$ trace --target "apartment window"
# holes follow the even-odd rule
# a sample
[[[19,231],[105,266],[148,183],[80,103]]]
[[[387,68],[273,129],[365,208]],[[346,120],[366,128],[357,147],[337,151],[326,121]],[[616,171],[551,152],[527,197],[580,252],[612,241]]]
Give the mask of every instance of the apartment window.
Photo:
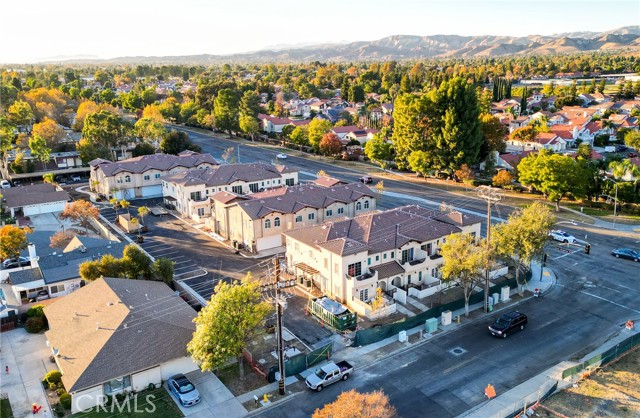
[[[386,261],[387,257],[387,254],[385,254],[387,253],[383,254],[383,259],[385,259]]]
[[[408,275],[408,284],[411,284],[412,280],[412,276],[410,275]]]
[[[395,258],[395,252],[391,251],[393,252],[390,252],[390,258],[393,259]]]
[[[375,258],[376,262],[378,262],[380,258],[379,259],[379,255],[376,255]]]
[[[130,183],[131,181],[131,177],[128,175],[124,177],[126,178],[124,179],[126,183]]]
[[[150,179],[150,175],[144,175],[144,177],[143,177],[145,181],[149,181]]]
[[[277,216],[274,220],[274,227],[279,227],[281,223],[279,216],[278,218]]]
[[[338,263],[334,263],[334,273],[337,274],[339,270],[339,266]]]
[[[232,186],[232,192],[238,194],[242,194],[242,186],[240,185],[236,186]]]
[[[309,213],[308,216],[308,220],[314,220],[315,218],[315,213]]]
[[[154,177],[155,179],[159,179],[161,176],[161,174],[160,173],[156,173]]]
[[[422,276],[423,274],[421,270],[419,273],[418,271],[418,281],[422,281]]]
[[[294,179],[286,179],[285,182],[286,185],[289,186],[294,186],[295,184],[295,183]]]
[[[421,250],[425,251],[427,253],[427,257],[428,256],[432,255],[432,245],[433,244],[429,243],[421,246]]]
[[[277,184],[281,184],[281,180],[279,178],[277,181]]]
[[[402,251],[402,257],[401,261],[403,264],[409,261],[412,261],[413,259],[414,248],[410,248]]]
[[[65,289],[64,284],[60,284],[58,285],[54,285],[49,287],[49,291],[51,294],[55,294],[60,292],[64,292]]]
[[[295,219],[296,224],[297,223],[302,222],[303,218],[302,220],[302,215],[297,215]]]
[[[344,214],[344,209],[343,207],[339,207],[337,210],[337,214],[340,215]]]
[[[364,290],[360,290],[360,300],[364,302],[368,301],[368,289],[362,289]]]
[[[259,191],[259,187],[257,183],[252,183],[248,185],[251,192],[256,193]]]
[[[122,178],[117,178],[116,181],[117,183],[121,184],[122,182]]]
[[[362,209],[362,205],[361,202],[357,202],[356,205],[356,210],[358,210],[358,211]]]
[[[353,277],[362,275],[361,274],[361,262],[356,262],[358,263],[349,264],[347,268],[348,272],[348,275]]]
[[[202,217],[203,216],[205,215],[205,209],[203,208],[198,208],[197,211],[198,216]]]
[[[114,394],[119,393],[131,387],[131,381],[130,376],[123,376],[123,377],[111,380],[103,384],[103,387],[105,395],[110,395]]]
[[[371,258],[369,257],[367,261],[368,265],[371,265]]]
[[[261,187],[262,185],[264,187],[265,184],[263,180],[261,183]]]
[[[199,191],[198,192],[194,192],[190,193],[190,199],[192,200],[197,201],[201,200],[201,195]]]
[[[368,200],[364,202],[364,208],[367,209],[369,208],[369,202]]]
[[[271,228],[271,221],[270,219],[266,219],[264,222],[264,228],[267,229]]]
[[[326,215],[327,217],[331,217],[332,215],[332,211],[331,209],[327,209],[326,211]]]

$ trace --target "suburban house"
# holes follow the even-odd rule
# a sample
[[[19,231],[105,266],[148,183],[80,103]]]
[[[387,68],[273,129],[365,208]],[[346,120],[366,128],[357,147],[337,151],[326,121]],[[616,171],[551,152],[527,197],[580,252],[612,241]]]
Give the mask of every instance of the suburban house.
[[[530,122],[531,118],[528,116],[517,116],[517,117],[509,121],[509,131],[512,132],[516,129],[526,126]]]
[[[262,126],[262,130],[267,133],[281,133],[284,126],[291,124],[293,120],[286,118],[282,118],[268,115],[264,114],[258,114],[258,118],[260,121]]]
[[[8,278],[1,284],[9,304],[18,306],[25,303],[34,298],[53,298],[66,295],[80,288],[83,283],[79,273],[79,267],[83,262],[100,259],[103,255],[111,255],[117,258],[122,257],[126,243],[117,242],[101,239],[76,236],[61,253],[38,257],[34,245],[29,245],[29,257],[31,261],[30,267],[17,269],[8,273]]]
[[[201,154],[190,151],[184,151],[177,155],[161,154],[146,155],[116,162],[102,159],[95,159],[90,162],[91,170],[90,183],[95,191],[101,195],[109,198],[114,197],[118,199],[127,199],[162,196],[162,184],[161,177],[170,174],[196,169],[212,168],[220,164],[209,154]]]
[[[322,224],[298,228],[283,233],[286,240],[286,257],[288,270],[297,276],[302,275],[310,278],[317,287],[328,296],[359,311],[362,303],[369,303],[376,294],[376,288],[380,288],[395,299],[404,303],[407,295],[417,293],[424,297],[434,293],[444,287],[439,270],[443,262],[438,250],[449,234],[465,232],[480,238],[481,217],[455,212],[445,213],[411,205],[384,211],[375,211],[348,219],[327,221]]]
[[[356,126],[337,126],[332,128],[331,132],[338,136],[340,140],[344,140],[346,135],[353,132],[364,131],[364,130]],[[366,137],[366,133],[362,133],[365,135]]]
[[[496,158],[496,168],[503,168],[511,171],[515,170],[522,159],[526,157],[534,151],[530,150],[528,151],[520,152],[504,153],[500,154],[495,150]]]
[[[37,177],[41,179],[43,173],[53,173],[56,175],[67,175],[78,174],[83,175],[89,171],[88,167],[84,165],[77,151],[59,152],[50,153],[50,159],[44,165],[33,156],[30,149],[22,150],[15,149],[6,152],[2,158],[2,163],[0,170],[5,178],[11,180],[29,179]],[[14,172],[10,168],[20,153],[24,164],[32,164],[33,168],[32,172],[25,171],[21,173]]]
[[[30,216],[48,213],[57,213],[63,211],[66,203],[70,200],[69,194],[60,187],[52,184],[44,183],[2,189],[2,193],[4,201],[3,206],[10,211],[11,217],[15,217],[17,213],[21,211],[24,216]]]
[[[195,220],[211,216],[211,203],[209,197],[218,192],[230,192],[240,195],[255,193],[276,187],[293,186],[298,183],[298,172],[285,166],[262,163],[252,163],[250,164],[233,164],[216,166],[208,168],[185,171],[161,177],[163,194],[165,203],[172,206],[182,214]]]
[[[195,330],[194,319],[197,313],[179,295],[162,282],[113,278],[101,278],[44,308],[50,330],[45,333],[48,345],[62,374],[62,382],[72,398],[72,414],[101,404],[109,397],[119,393],[145,390],[151,385],[158,387],[172,375],[195,371],[198,367],[187,354],[186,346]]]
[[[493,113],[501,113],[506,112],[511,113],[517,116],[519,115],[521,110],[520,101],[518,100],[506,98],[500,101],[492,103],[492,106],[490,111],[493,115]]]
[[[372,139],[375,134],[380,131],[376,129],[357,129],[349,132],[345,135],[344,139],[348,141],[354,141],[352,140],[358,141],[362,146],[368,141]]]
[[[327,187],[322,187],[315,184],[304,184],[291,187],[282,187],[247,196],[228,192],[218,192],[212,196],[211,221],[213,231],[224,238],[252,252],[259,252],[280,247],[284,244],[281,234],[296,227],[315,225],[330,219],[341,219],[345,217],[351,217],[376,209],[376,194],[361,182]]]
[[[541,131],[533,141],[524,141],[514,138],[510,138],[506,141],[507,145],[507,150],[514,151],[536,150],[545,149],[557,152],[567,148],[567,142],[556,134],[552,132],[545,133]]]

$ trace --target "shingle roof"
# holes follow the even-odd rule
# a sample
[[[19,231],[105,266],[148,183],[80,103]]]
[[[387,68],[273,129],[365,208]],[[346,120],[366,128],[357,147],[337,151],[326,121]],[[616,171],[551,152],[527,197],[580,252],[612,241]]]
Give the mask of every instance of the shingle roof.
[[[42,183],[40,184],[28,185],[3,189],[2,193],[6,202],[6,207],[11,208],[16,208],[31,205],[58,202],[67,202],[70,198],[68,193],[63,190],[58,190],[56,186],[46,183]]]
[[[312,182],[319,186],[324,187],[331,187],[342,184],[346,184],[342,181],[331,177],[326,176],[318,177],[318,178]]]
[[[167,171],[177,167],[192,168],[204,163],[215,165],[220,164],[209,154],[186,153],[182,155],[158,154],[146,155],[116,162],[110,162],[106,163],[102,160],[94,160],[90,162],[90,166],[99,166],[106,176],[111,176],[121,172],[140,173],[153,169],[161,171]]]
[[[289,187],[278,195],[270,197],[265,197],[259,196],[247,201],[238,203],[239,207],[248,214],[251,219],[259,219],[273,212],[280,213],[294,213],[306,207],[310,207],[316,209],[325,208],[334,203],[339,202],[348,203],[353,202],[365,196],[375,198],[375,194],[367,187],[361,183],[350,183],[352,184],[340,185],[329,188],[320,187],[314,184],[306,184]]]
[[[59,352],[57,360],[63,374],[62,380],[69,393],[98,385],[111,379],[156,366],[165,362],[187,356],[186,345],[190,340],[195,329],[192,319],[197,315],[193,309],[164,283],[151,281],[105,278],[94,281],[44,308],[49,325],[49,330],[46,335],[51,347]]]
[[[251,163],[249,164],[236,164],[222,165],[209,168],[192,170],[163,176],[162,180],[172,183],[180,184],[184,186],[204,185],[206,187],[210,187],[226,185],[239,181],[250,182],[282,178],[282,174],[294,172],[297,170],[283,166],[276,166],[264,163]]]
[[[18,285],[44,279],[43,278],[43,274],[39,268],[31,268],[22,270],[9,273],[8,278],[12,285]]]
[[[381,279],[387,278],[401,274],[405,272],[405,269],[396,261],[392,261],[390,262],[371,267],[370,266],[370,270],[377,271],[378,273],[378,278]]]
[[[456,220],[455,216],[445,217],[439,212],[435,212],[416,205],[411,205],[390,210],[367,213],[354,218],[331,222],[326,222],[321,225],[301,228],[289,231],[284,234],[312,246],[326,249],[331,252],[341,255],[348,255],[363,251],[371,253],[377,253],[399,248],[411,241],[424,242],[462,231],[455,225]],[[471,224],[482,219],[470,216],[459,220],[461,225],[466,223]]]
[[[55,255],[44,256],[39,258],[38,264],[44,276],[45,282],[49,284],[61,281],[79,277],[79,265],[86,261],[96,260],[105,255],[110,254],[117,258],[121,258],[126,244],[119,242],[111,243],[105,240],[106,245],[97,247],[92,247],[86,248],[85,252],[82,252],[78,249],[73,251]]]

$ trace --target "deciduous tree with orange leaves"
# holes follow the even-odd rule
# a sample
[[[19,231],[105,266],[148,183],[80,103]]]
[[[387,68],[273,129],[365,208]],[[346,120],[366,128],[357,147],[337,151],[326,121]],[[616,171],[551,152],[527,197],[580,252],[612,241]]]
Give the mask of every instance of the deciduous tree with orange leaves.
[[[99,215],[99,209],[89,202],[82,200],[78,200],[71,203],[67,203],[63,211],[59,216],[60,219],[70,219],[79,222],[85,229],[88,233],[88,225],[91,219],[96,219]]]
[[[388,397],[381,390],[368,393],[359,393],[354,390],[350,390],[339,395],[336,401],[326,405],[321,409],[316,409],[311,418],[390,418],[398,416],[394,407],[390,405]]]

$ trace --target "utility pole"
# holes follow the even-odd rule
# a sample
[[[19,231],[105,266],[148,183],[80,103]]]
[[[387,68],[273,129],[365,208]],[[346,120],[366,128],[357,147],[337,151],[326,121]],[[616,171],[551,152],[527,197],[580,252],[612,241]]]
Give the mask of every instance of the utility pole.
[[[237,162],[239,165],[240,161],[240,144],[238,144],[237,151]]]
[[[490,264],[490,242],[491,220],[491,203],[501,200],[501,196],[498,192],[498,190],[489,186],[480,186],[476,188],[476,192],[479,197],[487,201],[487,239],[486,237],[487,252],[485,278],[485,298],[484,309],[485,313],[489,311],[489,286]]]
[[[285,395],[285,372],[284,357],[283,328],[282,322],[283,306],[282,306],[284,302],[280,299],[280,265],[279,260],[276,256],[274,259],[274,267],[276,283],[275,288],[275,298],[277,318],[277,340],[278,362],[280,375],[280,379],[278,383],[279,393],[281,395]]]

